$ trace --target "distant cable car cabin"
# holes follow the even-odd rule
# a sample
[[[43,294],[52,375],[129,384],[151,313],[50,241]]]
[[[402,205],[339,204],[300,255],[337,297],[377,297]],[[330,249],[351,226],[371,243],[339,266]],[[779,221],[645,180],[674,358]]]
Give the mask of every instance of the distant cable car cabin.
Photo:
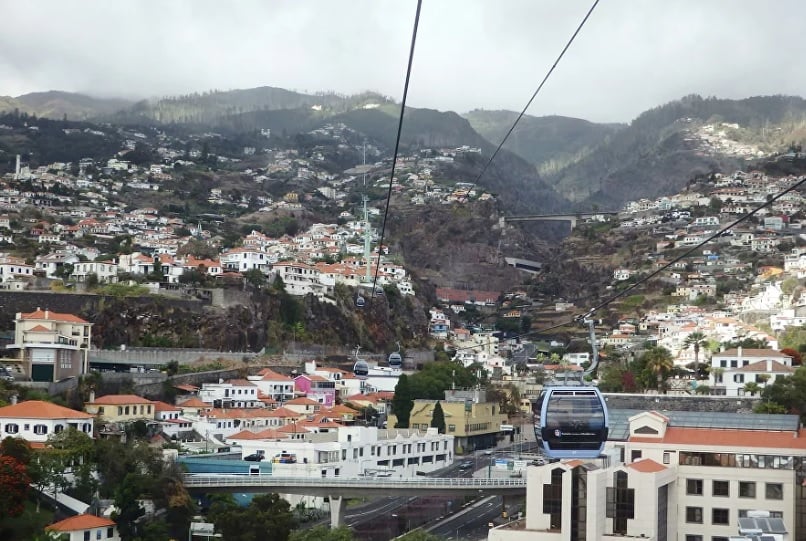
[[[400,342],[397,343],[398,348],[396,352],[390,353],[387,360],[389,367],[398,368],[402,366],[402,356],[400,352]]]
[[[534,406],[534,428],[537,441],[547,456],[561,459],[584,458],[597,458],[602,454],[609,431],[608,413],[603,396],[595,386],[549,386],[544,389]]]
[[[353,368],[353,372],[355,376],[360,377],[367,377],[369,373],[369,366],[367,362],[363,360],[359,360],[355,362]]]
[[[356,346],[356,349],[354,353],[355,362],[353,367],[353,371],[354,375],[362,379],[364,379],[368,376],[369,372],[369,364],[358,356],[360,350],[360,346]]]
[[[355,303],[356,307],[360,308],[364,307],[366,302],[363,296],[359,294],[357,294],[355,299]]]

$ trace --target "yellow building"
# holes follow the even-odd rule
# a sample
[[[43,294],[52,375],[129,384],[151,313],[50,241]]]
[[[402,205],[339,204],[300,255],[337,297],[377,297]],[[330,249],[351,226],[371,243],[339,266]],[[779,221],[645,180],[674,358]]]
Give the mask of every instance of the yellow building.
[[[415,400],[410,415],[409,426],[404,428],[426,430],[430,425],[436,403],[439,402],[444,414],[445,422],[445,434],[454,436],[455,453],[461,453],[494,447],[499,437],[503,435],[500,426],[507,423],[507,415],[502,413],[497,403],[486,401],[486,393],[484,389],[474,389],[472,390],[449,390],[445,392],[447,400]],[[395,414],[390,414],[387,423],[390,428],[396,426],[397,420]]]
[[[95,399],[91,396],[89,402],[85,404],[85,411],[90,414],[101,417],[106,422],[125,422],[144,419],[155,419],[155,402],[136,395],[127,394],[129,395],[107,395]]]

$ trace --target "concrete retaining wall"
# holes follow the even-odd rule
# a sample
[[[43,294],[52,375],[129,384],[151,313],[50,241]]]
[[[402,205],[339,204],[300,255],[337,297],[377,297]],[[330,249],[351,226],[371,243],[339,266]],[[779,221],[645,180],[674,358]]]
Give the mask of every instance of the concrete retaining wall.
[[[152,367],[165,364],[174,359],[181,364],[193,362],[203,358],[211,361],[219,359],[242,361],[245,356],[250,359],[254,358],[259,354],[252,352],[223,352],[214,350],[183,348],[146,348],[128,348],[124,350],[90,350],[89,355],[90,363],[96,362],[140,365]]]

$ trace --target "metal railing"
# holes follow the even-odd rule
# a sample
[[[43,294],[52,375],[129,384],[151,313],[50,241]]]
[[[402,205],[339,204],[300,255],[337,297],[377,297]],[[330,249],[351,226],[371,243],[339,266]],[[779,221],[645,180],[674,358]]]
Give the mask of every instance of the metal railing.
[[[188,488],[237,487],[266,487],[270,486],[287,487],[298,487],[369,488],[446,490],[491,489],[517,489],[526,487],[526,480],[522,478],[432,478],[425,477],[409,478],[375,477],[282,477],[269,474],[229,473],[225,474],[184,474],[184,484]]]

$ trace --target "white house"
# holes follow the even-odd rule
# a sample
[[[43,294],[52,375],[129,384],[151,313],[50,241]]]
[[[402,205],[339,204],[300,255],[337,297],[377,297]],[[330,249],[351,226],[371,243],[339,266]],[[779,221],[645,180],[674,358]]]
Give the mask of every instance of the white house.
[[[72,278],[79,282],[86,282],[89,276],[94,274],[98,279],[99,283],[116,283],[118,279],[118,265],[111,261],[81,262],[74,264]]]
[[[791,357],[779,351],[771,349],[752,349],[739,347],[718,353],[714,353],[711,359],[711,369],[710,384],[716,393],[731,396],[741,396],[745,394],[744,388],[747,383],[755,383],[763,388],[766,384],[774,382],[777,378],[791,375],[794,371]]]
[[[120,541],[120,536],[115,522],[109,519],[89,514],[80,514],[82,515],[73,516],[47,526],[45,530],[59,535],[59,539],[63,541]]]
[[[240,379],[233,379],[226,382],[222,381],[218,383],[203,383],[202,387],[199,391],[199,397],[204,403],[212,405],[217,408],[258,408],[263,407],[263,403],[258,399],[258,387],[254,382]]]
[[[276,401],[281,403],[291,400],[295,397],[294,388],[294,380],[287,376],[280,374],[269,369],[264,369],[254,376],[248,376],[248,380],[255,385],[263,395]]]
[[[8,436],[22,438],[30,442],[45,442],[50,435],[59,433],[68,428],[73,428],[92,437],[94,419],[92,415],[48,402],[32,400],[10,405],[0,408],[0,437],[4,438]]]

